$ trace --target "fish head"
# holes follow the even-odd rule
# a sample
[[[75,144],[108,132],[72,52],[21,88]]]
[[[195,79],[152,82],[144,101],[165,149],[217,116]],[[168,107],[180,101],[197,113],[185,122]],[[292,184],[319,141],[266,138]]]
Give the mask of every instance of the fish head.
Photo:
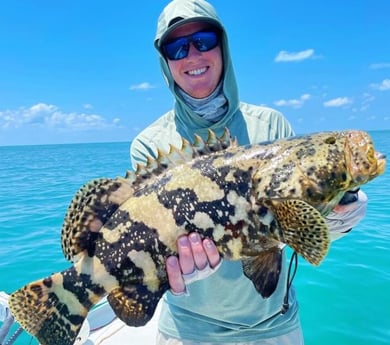
[[[364,184],[378,176],[384,173],[386,164],[386,156],[383,154],[375,150],[372,139],[366,132],[360,131],[345,131],[346,141],[345,150],[347,165],[351,179],[351,183],[358,186]]]
[[[259,146],[259,151],[264,151],[258,160],[262,162],[259,170],[255,172],[253,185],[256,193],[257,200],[268,199],[299,199],[309,204],[325,215],[341,200],[345,192],[366,183],[383,173],[385,168],[385,157],[375,150],[371,137],[366,132],[354,130],[346,131],[323,132],[277,140],[263,147]]]
[[[386,157],[375,149],[372,139],[367,132],[356,130],[347,130],[345,131],[325,132],[312,135],[312,147],[314,152],[313,157],[302,157],[299,163],[300,169],[304,174],[302,180],[303,200],[307,201],[323,214],[327,214],[332,209],[336,206],[346,191],[359,187],[385,172]],[[309,173],[310,167],[313,167],[313,173]]]

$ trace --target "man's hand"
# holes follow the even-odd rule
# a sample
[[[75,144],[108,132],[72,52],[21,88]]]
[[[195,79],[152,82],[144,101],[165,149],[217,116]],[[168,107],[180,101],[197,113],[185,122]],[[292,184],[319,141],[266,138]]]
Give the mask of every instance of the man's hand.
[[[348,232],[360,222],[364,217],[366,213],[367,207],[367,196],[362,190],[351,193],[356,195],[356,198],[350,202],[344,202],[337,205],[329,214],[326,218],[330,231],[332,239],[337,239],[341,237],[339,236]]]
[[[212,274],[220,262],[221,260],[220,255],[213,241],[207,238],[202,240],[199,234],[195,232],[188,235],[180,237],[177,242],[178,257],[174,256],[167,257],[166,267],[168,278],[172,293],[178,295],[185,293],[186,289],[186,284],[206,277]]]

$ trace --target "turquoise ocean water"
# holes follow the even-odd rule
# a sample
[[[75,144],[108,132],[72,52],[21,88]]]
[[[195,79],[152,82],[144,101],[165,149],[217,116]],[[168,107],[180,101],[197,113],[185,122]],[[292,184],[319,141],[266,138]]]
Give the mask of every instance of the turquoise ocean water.
[[[125,170],[129,168],[129,143],[88,144],[0,147],[0,291],[11,292],[27,283],[68,267],[61,250],[60,233],[63,216],[70,201],[77,189],[91,178],[123,176]],[[390,202],[388,197],[390,189],[390,168],[385,174],[363,188],[369,198],[368,214],[365,219],[346,237],[332,244],[331,251],[320,267],[312,267],[301,258],[297,275],[294,282],[300,303],[300,313],[307,345],[369,345],[390,344]],[[378,150],[390,157],[390,131],[376,131],[371,133]],[[15,344],[38,344],[24,334]]]

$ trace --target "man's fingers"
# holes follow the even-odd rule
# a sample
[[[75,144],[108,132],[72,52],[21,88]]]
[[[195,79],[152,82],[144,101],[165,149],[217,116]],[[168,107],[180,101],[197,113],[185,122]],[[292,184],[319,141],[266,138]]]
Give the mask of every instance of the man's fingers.
[[[192,247],[189,240],[187,236],[182,236],[178,239],[177,243],[177,247],[180,267],[183,274],[188,274],[192,273],[195,269],[195,263],[192,251]]]
[[[178,258],[174,256],[171,256],[167,258],[166,263],[166,269],[168,277],[169,284],[171,289],[174,294],[179,294],[183,293],[186,289],[186,288],[180,267],[179,263]]]
[[[215,268],[219,263],[221,259],[220,254],[214,242],[210,239],[207,238],[203,240],[203,245],[209,264],[211,268]]]
[[[195,233],[192,233],[188,236],[191,246],[193,258],[195,265],[195,267],[193,267],[193,271],[196,269],[201,270],[205,268],[207,266],[208,262],[208,258],[204,248],[202,242],[201,238],[199,234],[194,232]],[[179,261],[181,261],[181,258],[179,254]]]
[[[171,291],[175,294],[183,294],[186,290],[185,281],[199,280],[201,276],[206,277],[211,272],[210,268],[215,268],[220,263],[221,257],[214,243],[211,239],[204,239],[203,241],[198,233],[195,232],[188,235],[182,236],[178,239],[177,244],[178,257],[174,256],[167,257],[166,268]]]

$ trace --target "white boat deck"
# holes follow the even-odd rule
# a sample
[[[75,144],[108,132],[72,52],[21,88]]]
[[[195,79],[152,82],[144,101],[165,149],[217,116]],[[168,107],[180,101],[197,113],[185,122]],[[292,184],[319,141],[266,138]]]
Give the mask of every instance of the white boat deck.
[[[154,345],[156,340],[158,319],[160,312],[160,306],[159,304],[154,316],[144,327],[130,327],[116,317],[108,303],[104,303],[93,310],[88,317],[89,331],[84,334],[83,329],[80,333],[81,339],[74,344],[77,345],[116,345],[120,344],[143,345]],[[84,338],[88,335],[87,339]]]

